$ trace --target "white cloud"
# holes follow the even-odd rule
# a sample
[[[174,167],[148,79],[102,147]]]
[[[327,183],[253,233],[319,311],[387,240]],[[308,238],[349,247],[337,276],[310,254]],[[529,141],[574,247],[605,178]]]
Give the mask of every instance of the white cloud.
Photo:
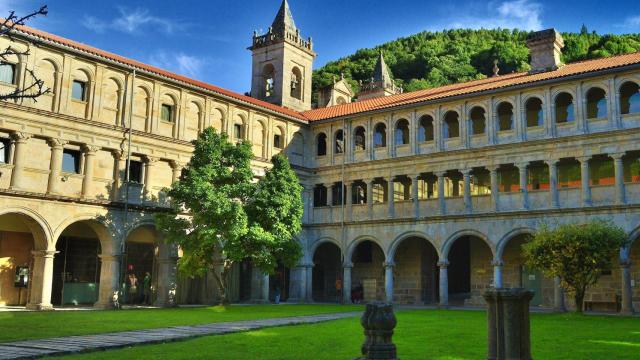
[[[541,4],[531,0],[512,0],[514,1],[494,2],[489,2],[483,10],[473,6],[467,8],[472,8],[474,13],[468,14],[456,15],[456,21],[451,23],[446,27],[453,28],[469,28],[476,29],[483,28],[487,29],[498,28],[517,28],[523,30],[539,30],[543,28],[541,17],[543,8]],[[483,12],[486,11],[486,14],[477,14],[478,9]]]
[[[636,30],[640,29],[640,15],[636,15],[638,16],[631,16],[626,18],[622,26],[628,28],[634,29]]]
[[[149,63],[155,66],[174,72],[190,77],[197,78],[201,77],[201,75],[203,68],[207,63],[206,59],[188,55],[182,52],[174,52],[160,51],[149,57]]]
[[[170,34],[182,26],[173,21],[152,15],[148,9],[139,8],[133,9],[125,7],[118,7],[118,14],[114,19],[103,20],[92,16],[86,15],[82,21],[82,25],[91,30],[100,33],[110,30],[118,31],[128,33],[137,33],[148,27],[154,30],[160,30],[166,33]]]

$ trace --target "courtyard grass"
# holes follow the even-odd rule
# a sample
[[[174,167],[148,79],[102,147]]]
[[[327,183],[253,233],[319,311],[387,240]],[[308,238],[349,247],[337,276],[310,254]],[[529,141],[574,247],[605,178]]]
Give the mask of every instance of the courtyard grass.
[[[210,323],[310,315],[355,311],[363,310],[363,306],[351,305],[347,306],[339,305],[234,305],[225,308],[220,306],[161,309],[132,309],[117,311],[112,310],[98,311],[79,311],[25,312],[0,312],[0,343],[10,341],[103,333],[186,325],[193,325]]]
[[[358,356],[363,334],[357,317],[318,324],[270,328],[257,331],[199,338],[182,342],[144,346],[65,357],[69,359],[190,359],[209,358],[228,359],[295,360],[308,359],[319,360],[350,359]],[[602,360],[615,360],[638,359],[640,352],[640,318],[625,317],[589,316],[570,314],[531,314],[533,359],[558,360],[579,359]],[[408,310],[397,312],[398,324],[394,338],[400,360],[474,360],[486,358],[486,313],[481,311]]]

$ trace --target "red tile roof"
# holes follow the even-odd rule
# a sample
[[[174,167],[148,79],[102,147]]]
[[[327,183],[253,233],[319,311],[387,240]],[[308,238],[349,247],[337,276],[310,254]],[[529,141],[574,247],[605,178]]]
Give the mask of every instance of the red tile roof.
[[[640,52],[567,64],[554,71],[531,74],[527,72],[515,73],[460,83],[395,95],[330,107],[311,110],[301,113],[310,121],[315,121],[352,115],[360,113],[422,102],[442,99],[450,97],[475,93],[542,81],[566,77],[574,75],[621,67],[640,63]]]
[[[300,112],[290,109],[262,101],[248,96],[243,95],[209,84],[180,75],[137,61],[71,40],[39,30],[26,26],[17,26],[16,28],[20,31],[33,36],[72,48],[127,65],[135,67],[162,76],[220,94],[253,105],[301,120],[306,120]]]

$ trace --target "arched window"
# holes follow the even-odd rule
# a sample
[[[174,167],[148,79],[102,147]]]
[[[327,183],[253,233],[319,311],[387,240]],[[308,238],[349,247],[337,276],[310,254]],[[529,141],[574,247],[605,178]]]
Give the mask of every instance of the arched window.
[[[347,103],[346,99],[344,97],[340,96],[337,99],[337,105],[342,105]]]
[[[262,75],[263,79],[263,87],[264,97],[268,98],[274,95],[274,88],[275,84],[274,81],[275,73],[275,69],[272,64],[268,64],[264,66]]]
[[[640,113],[640,89],[637,83],[631,82],[625,82],[620,88],[620,108],[621,114],[625,114]]]
[[[557,95],[555,101],[555,109],[556,123],[562,123],[573,122],[575,118],[574,115],[574,103],[572,95],[568,93],[564,92]]]
[[[299,68],[298,67],[294,67],[291,74],[291,96],[299,100],[302,100],[302,96],[303,80],[302,74]]]
[[[511,103],[503,102],[498,105],[497,111],[498,115],[499,131],[503,131],[512,130],[514,125],[513,118],[513,107]]]
[[[102,85],[101,102],[102,107],[100,115],[103,122],[114,124],[118,124],[120,101],[120,85],[114,78],[109,78],[104,80]]]
[[[339,129],[335,134],[335,146],[334,151],[335,149],[335,154],[340,154],[344,153],[344,135],[343,130]]]
[[[459,137],[459,116],[457,112],[454,111],[450,111],[445,114],[444,121],[445,124],[444,129],[444,138],[455,138]]]
[[[542,101],[536,97],[528,99],[525,105],[526,115],[527,127],[534,127],[543,125],[543,112]]]
[[[354,134],[354,142],[355,150],[357,151],[361,151],[366,149],[365,131],[364,127],[360,126],[355,129]]]
[[[486,121],[485,111],[482,107],[476,106],[471,110],[470,115],[472,135],[479,135],[485,133]]]
[[[314,207],[323,207],[328,205],[327,202],[327,189],[324,185],[320,184],[314,187]]]
[[[587,119],[605,118],[607,115],[606,94],[604,90],[598,87],[590,88],[587,94]]]
[[[273,138],[273,146],[278,149],[283,149],[284,147],[284,141],[283,132],[281,128],[280,127],[276,127],[272,130],[274,131]]]
[[[395,144],[398,145],[409,144],[410,140],[409,131],[409,124],[407,120],[405,119],[401,119],[396,123],[395,136]]]
[[[374,135],[374,147],[377,148],[382,147],[386,147],[386,125],[383,123],[379,123],[375,126]]]
[[[327,152],[327,138],[326,134],[322,133],[319,133],[316,139],[317,152],[317,156],[325,156]]]
[[[433,119],[430,115],[425,115],[420,118],[420,124],[418,132],[418,142],[434,141],[434,130]]]

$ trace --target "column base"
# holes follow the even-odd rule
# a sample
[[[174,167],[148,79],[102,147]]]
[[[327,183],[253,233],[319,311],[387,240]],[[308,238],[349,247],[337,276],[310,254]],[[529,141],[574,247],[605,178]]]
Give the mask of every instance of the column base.
[[[303,303],[305,302],[303,298],[293,298],[291,297],[287,299],[285,303],[299,303],[297,304]]]
[[[248,301],[250,302],[248,303],[255,304],[270,304],[270,301],[261,299],[252,299]]]
[[[157,302],[154,302],[153,306],[157,307],[166,308],[174,308],[179,306],[175,303],[171,302],[159,301],[155,301]]]
[[[445,305],[441,304],[439,304],[438,303],[437,308],[443,310],[448,310],[450,309],[450,305],[446,304]]]
[[[629,309],[627,310],[621,310],[619,313],[619,315],[626,316],[631,316],[635,315],[635,311],[633,309]]]
[[[28,310],[43,311],[53,311],[54,309],[52,304],[27,304],[25,308]]]
[[[113,303],[109,302],[105,303],[106,302],[95,302],[93,306],[94,309],[107,310],[114,309],[114,307]]]

